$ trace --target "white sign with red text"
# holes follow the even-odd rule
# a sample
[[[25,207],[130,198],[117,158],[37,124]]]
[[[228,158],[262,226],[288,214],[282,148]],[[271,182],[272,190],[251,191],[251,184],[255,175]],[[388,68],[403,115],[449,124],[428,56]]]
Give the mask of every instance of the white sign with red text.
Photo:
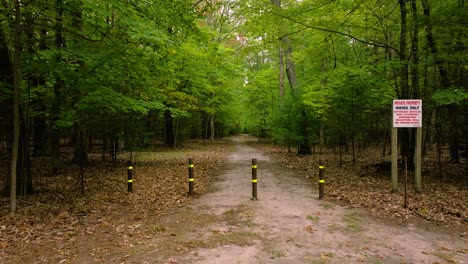
[[[393,100],[393,127],[422,127],[422,100]]]

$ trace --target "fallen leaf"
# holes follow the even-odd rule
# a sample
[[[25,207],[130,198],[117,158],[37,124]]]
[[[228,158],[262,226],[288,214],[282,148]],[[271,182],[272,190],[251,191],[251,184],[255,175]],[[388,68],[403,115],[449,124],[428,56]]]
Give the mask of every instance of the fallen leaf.
[[[315,231],[313,227],[309,225],[310,226],[305,227],[305,231],[310,232],[308,233],[313,233]]]

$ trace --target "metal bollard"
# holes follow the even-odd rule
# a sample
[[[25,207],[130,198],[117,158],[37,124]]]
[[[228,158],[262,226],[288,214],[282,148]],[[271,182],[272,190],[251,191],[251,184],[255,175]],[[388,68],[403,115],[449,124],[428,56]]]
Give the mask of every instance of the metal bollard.
[[[252,159],[252,199],[250,200],[258,200],[257,195],[257,181],[258,183],[257,176],[257,161],[256,159]]]
[[[192,158],[189,158],[189,174],[188,178],[189,184],[189,195],[193,195],[194,193],[194,166]]]
[[[324,197],[324,183],[325,185],[324,172],[325,166],[323,164],[322,160],[319,160],[319,199],[323,199]]]
[[[133,161],[129,160],[127,162],[127,177],[128,193],[133,192],[133,174],[132,176],[133,168],[132,162]]]

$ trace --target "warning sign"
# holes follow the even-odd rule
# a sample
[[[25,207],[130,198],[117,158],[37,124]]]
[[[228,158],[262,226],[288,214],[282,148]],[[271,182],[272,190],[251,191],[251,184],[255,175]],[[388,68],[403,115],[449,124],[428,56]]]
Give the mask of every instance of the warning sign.
[[[422,100],[393,100],[393,127],[422,127]]]

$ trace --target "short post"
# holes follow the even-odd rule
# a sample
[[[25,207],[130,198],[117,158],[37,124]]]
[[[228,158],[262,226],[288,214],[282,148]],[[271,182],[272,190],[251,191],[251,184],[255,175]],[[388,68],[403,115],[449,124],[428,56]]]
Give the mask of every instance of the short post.
[[[127,179],[128,191],[129,193],[133,191],[133,174],[132,176],[133,168],[132,162],[133,161],[129,160],[127,162]]]
[[[322,160],[319,160],[319,199],[323,199],[324,197],[324,183],[325,185],[324,172],[325,166],[323,164]]]
[[[189,174],[188,178],[189,184],[189,195],[193,195],[194,193],[194,166],[192,158],[189,158]]]
[[[258,200],[257,195],[257,159],[252,159],[252,199],[250,200]]]

